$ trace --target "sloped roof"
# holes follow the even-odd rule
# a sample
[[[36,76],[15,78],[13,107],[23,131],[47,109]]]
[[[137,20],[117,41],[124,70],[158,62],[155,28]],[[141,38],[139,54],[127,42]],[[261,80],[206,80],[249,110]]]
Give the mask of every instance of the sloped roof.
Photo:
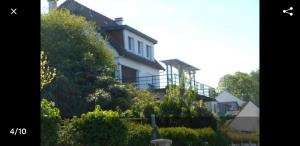
[[[97,27],[102,29],[111,30],[122,29],[126,29],[146,39],[155,44],[157,43],[157,40],[156,40],[149,36],[127,25],[119,25],[113,20],[91,9],[79,3],[74,0],[67,0],[58,7],[60,8],[64,8],[69,10],[73,13],[77,15],[80,15],[86,18],[87,20],[95,22]]]
[[[259,129],[259,109],[255,104],[250,101],[246,104],[246,105],[241,111],[232,121],[229,126],[230,127],[240,131],[244,131],[251,132],[255,131]]]
[[[217,101],[220,102],[237,102],[239,106],[241,106],[245,104],[245,101],[242,100],[234,96],[228,92],[227,91],[223,91],[223,92],[219,94],[216,98]]]
[[[58,7],[61,9],[68,9],[71,13],[85,17],[87,20],[95,22],[97,29],[99,29],[101,34],[105,36],[105,31],[103,30],[118,29],[126,29],[135,33],[154,43],[158,42],[154,39],[135,29],[129,26],[125,25],[119,25],[113,20],[89,8],[79,3],[74,0],[67,0]],[[112,38],[108,39],[109,43],[113,46],[120,55],[128,57],[130,59],[149,66],[160,70],[164,70],[164,69],[157,60],[151,61],[145,58],[139,56],[135,54],[129,52]]]
[[[238,117],[259,117],[259,108],[252,102],[250,100],[237,116]]]

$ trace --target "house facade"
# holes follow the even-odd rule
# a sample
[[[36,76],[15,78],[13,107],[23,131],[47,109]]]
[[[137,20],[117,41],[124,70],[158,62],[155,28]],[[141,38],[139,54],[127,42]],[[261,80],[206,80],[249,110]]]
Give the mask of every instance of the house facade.
[[[113,20],[95,11],[90,9],[74,0],[67,0],[58,7],[61,9],[67,9],[73,14],[85,17],[86,20],[95,22],[97,30],[99,34],[102,38],[106,38],[108,42],[107,47],[111,49],[114,53],[114,61],[117,67],[115,75],[116,79],[117,79],[123,82],[134,83],[137,87],[142,88],[148,88],[152,86],[159,86],[157,85],[153,85],[155,79],[157,84],[159,79],[159,71],[164,69],[155,58],[154,53],[154,48],[157,41],[149,36],[127,25],[123,25],[123,18],[120,17]]]

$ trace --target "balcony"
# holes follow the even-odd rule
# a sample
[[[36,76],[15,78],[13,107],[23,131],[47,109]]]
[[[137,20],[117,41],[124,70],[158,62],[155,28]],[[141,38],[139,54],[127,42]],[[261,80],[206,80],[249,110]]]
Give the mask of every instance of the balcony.
[[[165,90],[168,86],[172,85],[176,85],[180,87],[182,89],[188,89],[190,88],[194,90],[198,95],[207,97],[211,97],[215,89],[209,86],[196,81],[192,79],[184,78],[183,80],[179,80],[180,78],[181,77],[177,74],[164,74],[160,75],[146,76],[129,79],[127,78],[125,79],[119,79],[117,80],[133,84],[134,85],[138,88],[140,89],[153,90],[155,91],[160,90]]]

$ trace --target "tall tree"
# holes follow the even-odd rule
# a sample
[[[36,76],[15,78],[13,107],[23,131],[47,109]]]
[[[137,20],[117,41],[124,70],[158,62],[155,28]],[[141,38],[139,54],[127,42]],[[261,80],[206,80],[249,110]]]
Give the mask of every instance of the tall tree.
[[[260,70],[252,71],[252,72],[248,74],[247,73],[237,72],[234,74],[233,75],[229,74],[225,75],[221,78],[219,82],[218,87],[219,92],[225,91],[225,90],[229,92],[238,97],[242,97],[246,100],[254,100],[258,101],[259,99],[259,71]]]
[[[52,98],[60,109],[63,116],[68,117],[86,112],[89,107],[86,98],[89,94],[94,93],[97,87],[99,77],[104,75],[113,76],[114,70],[114,65],[111,52],[107,49],[105,40],[98,37],[95,25],[91,22],[86,21],[84,17],[76,16],[65,10],[53,10],[46,14],[41,16],[41,46],[48,58],[48,65],[56,69],[56,76],[51,83],[46,86],[42,92],[46,98],[47,97]]]

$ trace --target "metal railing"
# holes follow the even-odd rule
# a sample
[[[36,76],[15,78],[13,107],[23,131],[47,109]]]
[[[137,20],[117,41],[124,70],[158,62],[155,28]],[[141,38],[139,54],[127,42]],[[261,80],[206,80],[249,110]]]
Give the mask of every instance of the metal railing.
[[[191,88],[195,90],[199,95],[204,95],[202,96],[210,97],[210,96],[213,91],[215,89],[211,87],[196,81],[187,79],[184,79],[184,81],[180,81],[179,78],[178,74],[164,74],[160,75],[155,75],[138,77],[134,78],[118,79],[119,80],[125,82],[134,84],[137,88],[144,89],[164,89],[169,85],[176,85],[182,87],[186,89]]]

